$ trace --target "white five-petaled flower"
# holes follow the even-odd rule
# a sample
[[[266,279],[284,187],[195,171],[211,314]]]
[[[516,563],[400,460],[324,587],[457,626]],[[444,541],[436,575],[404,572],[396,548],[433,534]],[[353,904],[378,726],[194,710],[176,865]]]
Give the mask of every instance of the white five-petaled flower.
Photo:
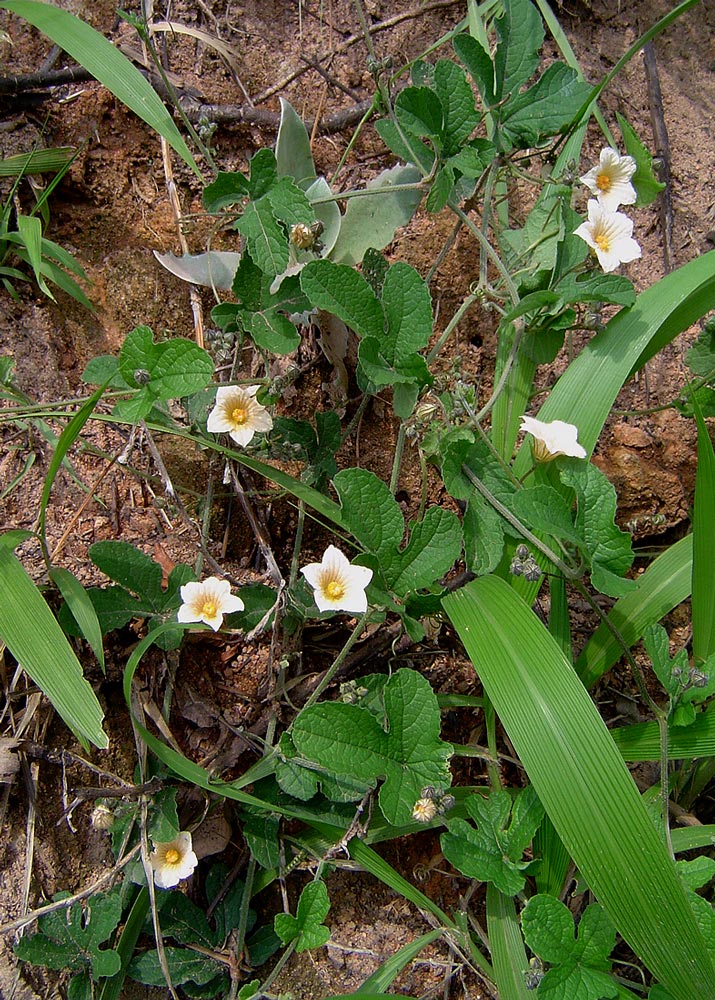
[[[580,225],[574,232],[588,244],[595,253],[604,272],[612,272],[622,263],[627,263],[641,257],[641,246],[632,238],[633,222],[622,213],[609,211],[593,198],[588,203],[588,220]]]
[[[321,562],[308,565],[300,569],[314,591],[314,599],[319,611],[343,611],[355,613],[365,612],[367,608],[367,598],[365,590],[373,575],[373,571],[367,567],[352,565],[344,554],[333,545],[329,545],[323,555]]]
[[[635,160],[629,156],[620,156],[616,150],[609,146],[601,150],[599,164],[580,177],[580,181],[594,193],[599,203],[608,211],[614,211],[621,205],[630,205],[636,202],[637,194],[630,180],[636,170]]]
[[[523,415],[520,429],[529,433],[533,436],[533,450],[534,458],[540,462],[548,462],[561,455],[579,458],[585,458],[587,453],[577,440],[578,430],[576,426],[559,420],[544,422],[528,416]]]
[[[153,872],[154,882],[158,887],[166,889],[176,886],[178,882],[191,876],[198,863],[198,859],[192,848],[192,840],[190,832],[180,832],[174,840],[167,842],[154,842],[150,861]]]
[[[201,582],[190,582],[182,586],[180,591],[183,604],[179,609],[177,617],[179,622],[205,622],[216,632],[221,626],[224,614],[244,610],[244,602],[238,597],[231,594],[230,582],[214,577],[210,577]]]
[[[218,388],[215,405],[208,417],[207,428],[210,433],[227,432],[237,444],[244,447],[248,445],[256,432],[269,431],[273,425],[271,416],[267,409],[254,398],[261,387],[255,384],[254,386],[223,386]]]

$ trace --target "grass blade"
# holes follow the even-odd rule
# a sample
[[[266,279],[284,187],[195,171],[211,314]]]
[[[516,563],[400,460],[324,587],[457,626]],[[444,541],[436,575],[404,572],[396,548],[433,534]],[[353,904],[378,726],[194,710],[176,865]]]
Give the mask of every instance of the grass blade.
[[[76,150],[72,147],[54,147],[52,148],[34,150],[28,153],[22,153],[0,159],[0,177],[33,175],[45,172],[59,170],[66,166],[74,156]]]
[[[93,690],[82,674],[82,668],[54,616],[35,585],[13,553],[10,544],[0,544],[0,588],[3,598],[0,602],[0,636],[18,662],[49,699],[60,716],[84,743],[89,741],[102,750],[108,748],[108,739],[102,728],[103,713]]]
[[[689,596],[691,588],[691,576],[693,536],[689,535],[668,548],[665,552],[658,556],[639,579],[639,588],[616,602],[607,617],[628,647],[638,641],[647,626],[656,622]],[[592,635],[576,661],[575,667],[584,684],[589,688],[617,662],[623,652],[621,644],[606,624],[602,622]]]
[[[105,672],[105,665],[102,635],[100,626],[95,609],[84,587],[70,571],[59,567],[53,567],[50,571],[50,577],[61,593],[77,623],[84,637],[88,642],[98,661],[103,672]]]
[[[544,421],[559,419],[576,424],[579,430],[579,441],[588,452],[592,451],[618,393],[633,372],[674,337],[711,310],[715,294],[715,250],[688,262],[642,293],[631,308],[621,310],[588,344],[570,365],[551,391],[546,402],[539,411],[538,418]],[[514,465],[514,473],[517,478],[527,473],[532,461],[529,443],[521,446]]]
[[[366,994],[375,994],[390,987],[397,975],[428,945],[439,939],[442,935],[442,929],[438,928],[415,939],[401,948],[389,958],[371,975],[367,978],[355,992],[355,996],[362,997]]]
[[[693,397],[694,409],[698,432],[698,456],[693,517],[692,602],[692,641],[693,659],[696,666],[706,660],[715,650],[715,589],[712,584],[712,571],[715,564],[715,537],[711,526],[715,523],[715,456],[709,434],[697,402]]]
[[[668,730],[668,754],[670,759],[691,759],[715,755],[715,703],[711,703],[708,709],[696,716],[694,722],[686,727],[678,727],[670,726]],[[611,733],[614,742],[625,759],[632,762],[637,762],[660,759],[660,747],[658,726],[655,720],[614,729]]]
[[[513,897],[506,896],[488,882],[486,901],[487,931],[491,947],[495,978],[499,991],[499,1000],[530,1000],[530,994],[526,987],[524,973],[529,967]]]
[[[131,62],[102,35],[88,24],[68,12],[37,0],[0,0],[0,7],[16,14],[29,22],[63,49],[120,100],[169,143],[200,179],[201,172],[172,118],[156,92]]]
[[[443,606],[460,635],[488,694],[559,836],[620,933],[676,1000],[715,1000],[715,971],[683,886],[665,846],[610,735],[580,680],[552,637],[508,584],[494,576],[480,578],[443,600]]]

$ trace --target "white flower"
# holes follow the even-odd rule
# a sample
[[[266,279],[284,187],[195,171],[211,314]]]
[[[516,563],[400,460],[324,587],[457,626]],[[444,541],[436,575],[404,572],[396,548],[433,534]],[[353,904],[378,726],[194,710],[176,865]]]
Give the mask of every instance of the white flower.
[[[612,272],[622,263],[627,263],[641,257],[641,249],[636,240],[632,239],[633,221],[621,213],[608,211],[594,199],[589,199],[588,204],[588,220],[580,225],[574,232],[588,244],[595,253],[604,272]]]
[[[621,157],[615,149],[607,147],[601,150],[599,164],[580,177],[580,181],[595,194],[600,204],[608,211],[614,211],[621,205],[635,204],[637,196],[630,179],[636,171],[636,161],[630,156]]]
[[[579,458],[585,458],[587,454],[585,450],[577,441],[578,430],[576,426],[559,420],[548,422],[543,422],[531,417],[523,415],[520,429],[533,435],[533,453],[536,460],[542,462],[547,462],[561,455]]]
[[[198,863],[198,859],[192,848],[192,840],[190,832],[181,832],[175,839],[169,842],[155,842],[150,860],[156,886],[166,889],[176,886],[178,882],[191,876]]]
[[[177,617],[178,622],[205,622],[216,632],[221,626],[224,614],[244,610],[244,603],[239,597],[232,595],[229,582],[215,577],[210,577],[202,582],[190,582],[182,586],[180,591],[183,604],[179,609]]]
[[[366,567],[352,565],[344,554],[331,544],[325,551],[321,562],[302,567],[301,571],[314,591],[314,599],[319,611],[345,611],[355,613],[367,611],[367,598],[365,590],[373,575],[373,571]]]
[[[207,428],[210,433],[228,432],[233,441],[242,446],[248,445],[256,432],[269,431],[273,425],[271,416],[267,409],[254,399],[261,386],[224,386],[217,388],[216,403],[208,418]]]

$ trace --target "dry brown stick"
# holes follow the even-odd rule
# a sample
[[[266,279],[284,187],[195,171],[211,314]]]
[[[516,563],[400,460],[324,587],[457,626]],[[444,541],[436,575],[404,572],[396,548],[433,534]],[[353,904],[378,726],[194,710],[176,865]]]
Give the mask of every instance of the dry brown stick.
[[[232,486],[243,508],[267,567],[269,576],[276,585],[280,586],[283,581],[283,577],[275,559],[269,539],[267,528],[259,514],[254,509],[249,494],[242,481],[242,476],[247,476],[243,469],[241,475],[232,467],[230,473]]]
[[[16,919],[0,925],[0,934],[8,933],[19,929],[39,918],[53,912],[68,908],[86,898],[94,895],[114,879],[117,873],[134,859],[139,852],[141,845],[136,845],[109,871],[105,873],[89,886],[71,896],[40,907]]]
[[[220,105],[203,104],[187,98],[181,98],[181,106],[188,119],[193,123],[197,123],[202,117],[213,123],[220,124],[238,124],[243,123],[256,126],[269,131],[277,131],[280,123],[280,114],[265,109],[236,104]],[[367,99],[349,108],[322,116],[318,130],[322,134],[334,134],[357,124],[372,104],[372,99]],[[316,120],[312,118],[305,121],[308,132],[312,131]]]
[[[648,91],[650,112],[656,155],[660,162],[658,174],[665,187],[659,196],[663,242],[664,269],[667,274],[673,269],[673,213],[671,175],[671,160],[668,134],[664,118],[664,112],[658,70],[653,42],[649,41],[644,47],[644,66]]]
[[[432,10],[443,9],[457,5],[462,0],[433,0],[433,1],[393,16],[369,27],[369,33],[372,35],[388,29],[406,20],[416,18]],[[300,75],[306,71],[307,67],[303,66],[293,71],[253,99],[255,104],[262,104],[269,98],[282,91]],[[364,40],[362,31],[352,35],[330,52],[330,56],[342,54],[355,44]]]

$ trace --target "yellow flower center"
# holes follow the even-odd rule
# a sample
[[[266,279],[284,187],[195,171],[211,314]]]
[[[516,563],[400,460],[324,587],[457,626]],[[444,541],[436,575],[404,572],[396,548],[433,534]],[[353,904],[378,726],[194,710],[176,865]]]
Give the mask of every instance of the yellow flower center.
[[[214,601],[210,599],[204,602],[201,609],[201,615],[207,618],[211,618],[215,617],[217,609]]]
[[[602,173],[597,176],[596,183],[599,190],[605,192],[611,188],[612,184],[612,178],[606,173]]]
[[[608,236],[604,234],[599,234],[594,237],[594,241],[601,250],[605,252],[609,252],[611,248],[611,242]]]
[[[169,848],[166,852],[165,856],[165,860],[167,864],[172,865],[176,865],[180,860],[180,852],[175,848]]]
[[[238,425],[242,425],[248,420],[248,413],[246,407],[235,407],[231,414],[231,418],[234,424]]]
[[[340,581],[332,580],[325,586],[325,593],[330,600],[337,601],[343,598],[345,593],[345,587]]]

